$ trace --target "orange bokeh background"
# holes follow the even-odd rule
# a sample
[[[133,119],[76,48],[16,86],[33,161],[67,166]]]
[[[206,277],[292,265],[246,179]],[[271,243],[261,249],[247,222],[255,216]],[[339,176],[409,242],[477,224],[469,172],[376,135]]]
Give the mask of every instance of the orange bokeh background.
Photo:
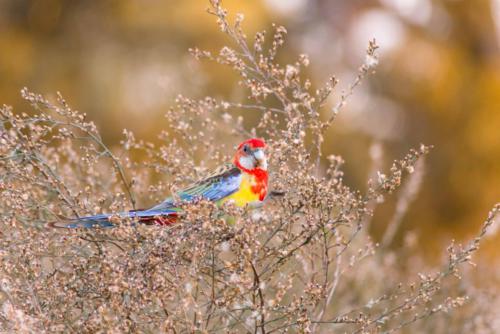
[[[346,183],[365,190],[370,164],[370,149],[376,142],[383,148],[384,168],[390,167],[391,161],[422,142],[436,146],[426,161],[424,181],[418,197],[405,216],[402,229],[419,233],[423,253],[431,256],[452,238],[464,239],[477,231],[487,212],[500,197],[500,0],[449,1],[415,0],[348,1],[314,0],[278,0],[244,1],[229,0],[224,3],[232,13],[241,12],[245,14],[244,26],[250,38],[257,30],[270,30],[272,21],[285,26],[289,32],[286,46],[281,55],[282,60],[290,60],[303,52],[310,56],[309,76],[320,85],[331,73],[340,79],[339,89],[346,87],[356,74],[356,69],[364,60],[364,50],[369,39],[376,38],[380,47],[380,64],[377,70],[356,92],[328,135],[324,154],[341,154],[346,161]],[[74,108],[86,113],[97,123],[106,142],[112,146],[122,138],[122,128],[136,132],[136,137],[152,140],[166,124],[163,115],[179,93],[192,97],[213,96],[240,101],[246,95],[236,83],[237,78],[232,72],[217,65],[199,63],[188,55],[188,48],[196,46],[202,49],[217,50],[230,40],[218,30],[214,17],[204,12],[208,4],[202,0],[164,1],[76,1],[48,0],[42,1],[10,0],[0,2],[0,102],[13,106],[17,112],[27,111],[30,107],[20,99],[19,90],[25,86],[36,92],[52,94],[59,90]],[[394,209],[395,199],[389,199],[378,208],[371,229],[378,239]],[[485,246],[485,252],[491,259],[498,253],[494,235]]]

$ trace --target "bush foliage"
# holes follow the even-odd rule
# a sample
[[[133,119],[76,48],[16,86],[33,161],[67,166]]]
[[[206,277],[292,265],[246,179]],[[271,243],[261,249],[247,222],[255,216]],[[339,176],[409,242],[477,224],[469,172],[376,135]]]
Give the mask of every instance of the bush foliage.
[[[397,255],[390,246],[403,216],[418,190],[429,146],[415,148],[385,172],[379,171],[363,193],[344,184],[341,156],[321,157],[323,137],[364,77],[374,71],[378,62],[375,41],[368,44],[365,63],[361,65],[354,81],[339,94],[332,108],[327,102],[337,85],[335,77],[321,87],[304,77],[303,69],[310,63],[306,55],[300,55],[294,63],[280,64],[276,57],[287,36],[285,27],[274,26],[272,32],[260,32],[250,41],[242,30],[242,14],[231,20],[219,1],[211,0],[209,12],[232,43],[216,54],[196,49],[190,50],[196,58],[214,61],[235,70],[249,95],[245,101],[230,102],[207,97],[198,101],[181,96],[166,114],[168,128],[159,135],[162,145],[137,140],[127,129],[119,148],[108,149],[94,124],[69,106],[60,94],[53,100],[23,89],[22,96],[34,108],[34,113],[18,115],[6,105],[0,111],[0,264],[0,325],[3,331],[36,332],[198,332],[202,333],[347,332],[351,333],[400,332],[407,327],[424,332],[448,331],[495,332],[494,314],[484,306],[499,299],[473,290],[467,266],[500,209],[497,205],[490,213],[477,237],[464,246],[451,244],[441,267],[430,268],[413,252],[419,241],[409,233]],[[156,203],[176,189],[205,175],[211,167],[231,159],[232,144],[256,134],[267,139],[272,188],[285,196],[268,199],[263,208],[255,210],[227,205],[220,207],[204,201],[186,205],[183,222],[170,227],[138,225],[116,219],[116,229],[60,230],[46,228],[48,222],[104,212],[117,212],[139,208],[142,203]],[[396,211],[380,244],[370,238],[368,227],[374,207],[401,186]],[[245,115],[259,118],[258,126],[248,130]],[[376,153],[372,165],[378,166]]]

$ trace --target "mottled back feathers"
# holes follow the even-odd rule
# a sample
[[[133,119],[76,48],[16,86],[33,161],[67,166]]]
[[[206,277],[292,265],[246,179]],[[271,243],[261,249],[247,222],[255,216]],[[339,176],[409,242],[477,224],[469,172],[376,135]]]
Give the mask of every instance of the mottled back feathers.
[[[197,199],[204,199],[216,202],[230,195],[239,190],[242,176],[242,171],[230,162],[219,167],[204,178],[190,185],[184,189],[176,193],[176,196],[182,201],[188,202]],[[148,210],[159,210],[172,208],[178,205],[173,197],[169,197],[163,202]]]

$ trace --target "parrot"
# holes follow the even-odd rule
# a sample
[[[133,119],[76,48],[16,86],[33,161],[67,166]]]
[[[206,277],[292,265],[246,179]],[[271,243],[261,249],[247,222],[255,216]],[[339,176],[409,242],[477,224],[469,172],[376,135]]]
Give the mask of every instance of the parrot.
[[[260,205],[265,199],[268,192],[268,166],[265,151],[266,145],[264,140],[259,138],[249,138],[238,145],[233,160],[220,166],[203,178],[181,190],[176,192],[174,196],[167,198],[162,202],[148,209],[130,211],[112,214],[101,214],[57,221],[49,223],[49,227],[64,228],[110,228],[116,226],[111,220],[112,216],[122,219],[128,218],[139,223],[154,225],[170,225],[177,222],[182,211],[179,205],[179,200],[183,203],[191,203],[202,199],[210,201],[220,205],[230,201],[239,207]]]

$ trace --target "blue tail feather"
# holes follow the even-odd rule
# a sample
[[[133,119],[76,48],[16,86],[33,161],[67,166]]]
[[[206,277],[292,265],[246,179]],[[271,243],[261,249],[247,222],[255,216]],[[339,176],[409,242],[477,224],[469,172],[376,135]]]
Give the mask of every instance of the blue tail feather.
[[[68,228],[72,229],[77,228],[111,228],[117,226],[109,219],[112,217],[117,217],[120,219],[130,219],[140,223],[147,224],[170,225],[176,221],[179,213],[174,207],[173,209],[161,210],[146,210],[123,212],[115,214],[102,214],[71,219],[62,220],[49,223],[48,226],[56,228]]]

